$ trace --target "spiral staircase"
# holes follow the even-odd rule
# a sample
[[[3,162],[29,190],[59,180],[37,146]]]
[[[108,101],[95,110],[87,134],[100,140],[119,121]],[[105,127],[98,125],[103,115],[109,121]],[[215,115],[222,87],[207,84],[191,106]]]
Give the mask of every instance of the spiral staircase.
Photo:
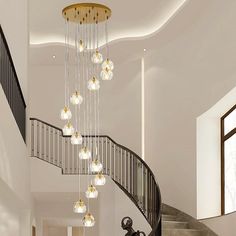
[[[115,183],[130,199],[133,202],[150,225],[152,229],[148,236],[217,236],[211,230],[190,216],[162,203],[160,189],[156,180],[150,168],[137,154],[125,147],[117,143],[106,135],[92,136],[83,136],[83,142],[88,142],[88,139],[92,144],[92,152],[98,149],[103,165],[103,173],[111,178]],[[31,147],[31,156],[39,159],[61,168],[63,175],[69,175],[73,174],[88,175],[88,168],[86,162],[81,162],[79,166],[78,157],[79,149],[78,145],[71,145],[70,136],[64,136],[61,129],[35,118],[30,118],[31,127],[30,131]],[[142,229],[137,229],[141,231],[135,231],[132,227],[132,222],[136,219],[130,219],[131,223],[126,221],[126,225],[122,224],[124,230],[128,231],[123,235],[142,235]]]

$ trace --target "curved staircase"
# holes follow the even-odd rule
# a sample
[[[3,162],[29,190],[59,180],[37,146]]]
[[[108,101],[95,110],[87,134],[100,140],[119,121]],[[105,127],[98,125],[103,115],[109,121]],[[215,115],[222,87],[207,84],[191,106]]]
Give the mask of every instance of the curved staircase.
[[[89,142],[92,144],[92,153],[98,151],[101,157],[101,161],[103,164],[103,173],[111,177],[112,179],[120,188],[133,202],[143,215],[153,230],[149,233],[149,236],[215,236],[217,235],[201,223],[186,214],[164,204],[162,204],[161,199],[160,189],[151,170],[147,164],[135,153],[122,145],[118,144],[109,137],[104,135],[95,136],[91,135],[83,136],[84,145]],[[31,156],[35,157],[61,168],[63,175],[78,174],[84,175],[91,174],[85,161],[79,164],[78,157],[79,149],[78,145],[71,145],[70,136],[64,136],[61,129],[35,118],[30,118],[31,126]],[[127,236],[141,235],[139,233],[131,234],[126,233]]]

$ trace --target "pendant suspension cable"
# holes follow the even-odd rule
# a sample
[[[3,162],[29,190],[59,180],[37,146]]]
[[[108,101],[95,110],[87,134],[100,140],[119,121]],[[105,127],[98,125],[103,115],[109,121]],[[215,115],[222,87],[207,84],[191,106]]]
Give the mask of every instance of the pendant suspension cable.
[[[96,158],[95,159],[97,158],[97,145],[96,130],[97,126],[96,128],[96,101],[95,103],[96,99],[96,95],[97,91],[94,91],[94,118],[94,129],[95,145],[95,154]],[[98,52],[98,48],[96,46],[96,26],[95,28],[96,23],[96,19],[94,16],[94,20],[93,35],[93,44],[94,52],[95,54],[97,50]],[[96,77],[98,77],[96,71],[96,66],[93,62],[93,72]]]
[[[97,153],[97,157],[100,162],[100,157],[99,148],[100,144],[99,129],[99,123],[97,123],[97,137],[98,141],[97,148],[98,148]],[[97,20],[96,24],[97,28],[96,26],[97,30],[97,49],[99,46],[99,33],[98,18],[98,13],[97,16]],[[99,116],[98,103],[97,103],[95,108],[95,112],[97,113],[96,116],[97,119],[96,122],[99,122],[98,118]],[[97,64],[96,70],[99,77],[99,71],[100,69],[98,65]],[[99,89],[97,92],[97,97],[96,102],[99,102],[98,101],[100,92],[99,94]]]
[[[75,68],[74,68],[75,73],[74,77],[75,83],[74,81],[75,85],[75,89],[77,92],[78,88],[78,35],[77,24],[75,24],[75,36],[74,38],[75,52],[74,64]]]
[[[68,42],[69,34],[68,36],[69,32],[68,34],[69,28],[69,23],[68,19],[65,19],[65,68],[64,72],[65,71],[64,79],[65,81],[64,80],[65,85],[64,83],[65,89],[65,106],[68,106],[67,101],[67,92],[68,80],[67,82],[68,78],[68,63],[69,57],[68,46]]]
[[[87,103],[86,92],[86,81],[84,68],[85,58],[85,53],[87,45],[85,39],[85,30],[84,23],[83,25],[81,21],[80,23],[82,30],[82,39],[84,43],[85,49],[82,53],[82,56],[81,56],[83,60],[81,60],[81,65],[82,77],[81,79],[83,83],[83,94],[84,98],[83,111],[84,117],[83,121],[83,125],[84,131],[83,130],[84,135],[84,139],[85,139],[84,143],[84,147],[85,147],[89,146],[87,145],[86,128],[86,107]]]
[[[106,19],[105,24],[105,30],[106,44],[106,50],[107,58],[110,59],[110,55],[108,43],[108,22]]]
[[[85,65],[87,65],[86,72],[85,70],[86,76],[86,98],[87,104],[86,108],[87,114],[86,119],[88,139],[88,145],[89,151],[91,151],[90,146],[89,138],[90,140],[89,133],[89,104],[88,97],[89,99],[87,85],[89,78],[89,71],[88,66],[89,68],[88,62],[89,64],[88,57],[89,51],[88,53],[89,47],[89,38],[88,31],[87,16],[86,18],[86,23],[85,27],[86,31],[86,37],[85,42],[86,40],[87,48],[85,58]],[[87,178],[87,184],[89,188],[89,158],[87,161],[87,168],[88,173]],[[87,198],[87,203],[88,207],[87,212],[90,212],[90,200],[91,199]]]
[[[82,96],[83,99],[83,95],[81,93],[81,83],[80,66],[81,62],[80,57],[79,45],[80,35],[80,27],[79,23],[76,24],[77,40],[77,84],[78,88],[75,90],[77,90],[79,94],[78,96]],[[81,135],[81,104],[78,104],[77,112],[78,116],[78,124],[80,132]]]
[[[67,41],[67,19],[65,19],[65,39],[64,46],[65,50],[64,59],[64,89],[65,89],[64,93],[65,97],[64,98],[64,103],[66,107],[66,100],[67,102],[66,98],[66,94],[67,80],[66,81],[67,73],[67,64],[66,66],[67,59],[67,55],[66,51],[67,49],[66,45]]]
[[[67,71],[67,75],[66,79],[67,77],[66,93],[66,100],[68,108],[70,106],[69,99],[69,86],[70,76],[69,78],[70,74],[70,39],[69,41],[70,35],[70,21],[67,20],[67,50],[66,55],[67,53],[66,59]]]
[[[90,143],[90,147],[92,155],[91,161],[90,159],[89,162],[89,178],[92,173],[91,172],[90,166],[94,157],[93,140],[92,133],[93,135],[92,128],[93,128],[92,123],[93,119],[92,114],[92,106],[91,102],[92,102],[91,98],[92,94],[92,92],[89,88],[88,92],[89,94],[89,116],[90,120],[89,127]],[[90,45],[89,56],[89,60],[88,60],[90,65],[89,68],[89,77],[93,78],[93,72],[91,66],[92,48],[93,47],[92,42],[92,24],[89,24],[89,39]],[[90,181],[92,185],[92,180],[90,177],[91,181]]]
[[[77,41],[78,43],[78,37],[77,24],[75,24],[75,38],[74,36],[75,40],[74,42],[75,44],[75,61],[74,63],[75,67],[75,71],[74,69],[75,73],[74,77],[75,83],[74,81],[75,85],[75,90],[77,93],[78,85],[78,49],[77,45],[78,47]],[[75,131],[78,132],[78,118],[77,105],[75,105]]]

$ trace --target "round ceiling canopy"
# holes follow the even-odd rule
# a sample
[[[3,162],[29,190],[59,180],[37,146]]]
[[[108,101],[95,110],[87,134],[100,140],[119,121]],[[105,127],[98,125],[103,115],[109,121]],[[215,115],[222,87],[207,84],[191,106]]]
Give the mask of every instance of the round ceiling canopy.
[[[109,19],[111,15],[111,9],[104,5],[95,3],[77,3],[79,4],[74,4],[66,7],[62,10],[62,14],[65,19],[72,22],[76,22],[82,24],[88,24],[97,23],[105,21]]]

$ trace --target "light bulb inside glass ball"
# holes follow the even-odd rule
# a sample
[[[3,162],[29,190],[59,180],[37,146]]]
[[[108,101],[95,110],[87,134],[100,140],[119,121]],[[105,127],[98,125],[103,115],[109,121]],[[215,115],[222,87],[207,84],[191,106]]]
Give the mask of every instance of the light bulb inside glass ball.
[[[87,198],[97,198],[98,196],[98,192],[94,185],[90,184],[92,185],[88,186],[88,188],[85,194]]]
[[[70,120],[72,118],[72,114],[70,110],[66,105],[61,111],[60,114],[60,118],[63,120]]]
[[[103,59],[103,58],[102,54],[98,51],[96,51],[92,56],[91,60],[92,60],[93,63],[98,64],[102,63]]]
[[[91,171],[94,172],[101,172],[103,167],[101,162],[97,159],[95,159],[95,161],[94,159],[90,165]]]
[[[95,91],[99,89],[100,87],[100,81],[95,77],[94,77],[88,81],[88,89],[92,91]]]
[[[84,44],[82,40],[80,40],[79,45],[79,51],[82,52],[83,52],[85,48]]]
[[[73,133],[71,137],[71,144],[73,145],[77,145],[82,144],[82,139],[83,141],[82,135],[78,132],[77,131]]]
[[[86,160],[91,158],[91,151],[88,149],[90,148],[84,147],[83,146],[79,152],[79,158],[83,160]]]
[[[70,102],[74,105],[78,105],[79,103],[79,105],[83,102],[83,98],[78,91],[75,91],[70,98]]]
[[[74,129],[71,123],[69,121],[63,128],[63,135],[67,136],[71,136],[74,132]]]
[[[114,64],[111,60],[107,58],[102,64],[102,69],[105,70],[105,69],[112,70],[114,69]]]
[[[110,70],[106,68],[106,69],[101,71],[100,75],[103,81],[104,80],[111,80],[113,77],[113,72]]]
[[[95,176],[94,183],[95,185],[100,186],[105,185],[106,181],[106,179],[104,175],[100,172],[101,173],[99,173]]]
[[[73,209],[74,213],[85,213],[86,211],[86,206],[83,200],[80,199],[79,201],[75,202]]]
[[[93,227],[95,224],[95,220],[92,214],[91,213],[87,213],[82,220],[83,225],[86,227]]]

